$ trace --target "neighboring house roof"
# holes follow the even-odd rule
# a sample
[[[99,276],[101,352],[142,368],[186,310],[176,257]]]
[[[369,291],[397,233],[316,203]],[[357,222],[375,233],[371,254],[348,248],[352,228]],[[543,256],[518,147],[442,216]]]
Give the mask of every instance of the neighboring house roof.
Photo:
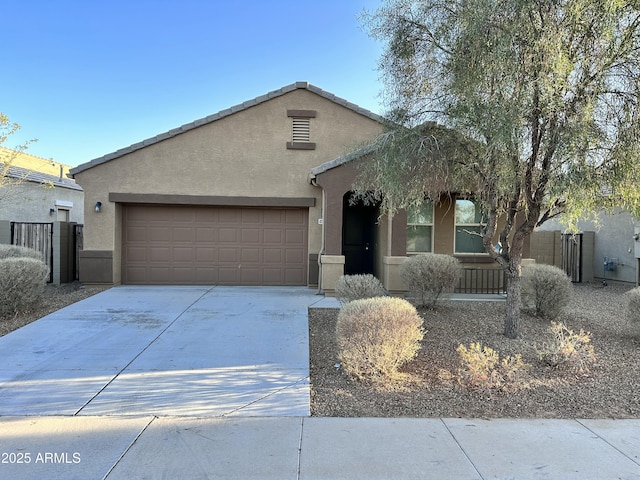
[[[0,146],[0,164],[8,164],[15,167],[20,167],[34,172],[38,172],[54,176],[62,176],[66,177],[71,167],[68,165],[48,159],[29,154],[23,151],[15,150]]]
[[[4,176],[6,177],[40,184],[51,185],[55,187],[81,191],[83,190],[81,186],[71,179],[59,176],[38,172],[24,168],[10,165]],[[3,170],[4,165],[0,163],[0,171]]]
[[[70,172],[71,176],[86,170],[167,139],[221,119],[299,89],[305,89],[331,101],[379,122],[383,122],[383,117],[334,95],[306,82],[297,82],[289,85],[223,110],[166,132],[95,159],[71,169]]]

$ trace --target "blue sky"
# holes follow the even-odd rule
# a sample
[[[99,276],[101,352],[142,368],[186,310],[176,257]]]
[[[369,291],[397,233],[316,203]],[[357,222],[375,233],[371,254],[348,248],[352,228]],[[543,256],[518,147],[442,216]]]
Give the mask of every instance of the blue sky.
[[[74,166],[297,81],[306,81],[377,113],[383,113],[380,97],[382,86],[376,69],[382,46],[367,36],[358,17],[363,9],[373,10],[381,4],[378,0],[3,0],[0,36],[2,71],[0,75],[0,110],[23,127],[3,145],[11,148],[32,137],[39,140],[29,146],[28,153]]]

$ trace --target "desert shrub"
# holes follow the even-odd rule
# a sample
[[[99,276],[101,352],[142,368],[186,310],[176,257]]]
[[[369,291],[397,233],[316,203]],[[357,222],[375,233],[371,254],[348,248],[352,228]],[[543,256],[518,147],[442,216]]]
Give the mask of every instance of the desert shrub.
[[[548,330],[552,338],[540,348],[536,348],[539,359],[545,363],[554,367],[565,366],[578,373],[585,373],[589,371],[591,365],[595,362],[597,357],[593,346],[591,343],[591,333],[581,329],[577,334],[563,323],[551,322],[551,326]]]
[[[531,310],[536,315],[551,319],[555,319],[569,302],[572,294],[572,285],[570,280],[564,271],[552,265],[536,264],[532,264],[523,268],[522,275],[523,308]]]
[[[39,259],[21,257],[23,258],[10,258],[0,259],[0,314],[5,315],[27,310],[37,305],[41,299],[49,272],[48,267]]]
[[[628,321],[636,325],[636,326],[640,326],[640,286],[631,290],[627,293],[627,297],[628,301],[627,306],[627,317]]]
[[[340,358],[345,371],[359,379],[382,383],[393,378],[400,366],[414,358],[418,351],[424,334],[422,319],[411,304],[403,299],[388,297],[379,297],[367,299],[355,300],[344,305],[339,312],[336,332]]]
[[[460,343],[457,349],[461,363],[459,371],[459,380],[462,385],[478,390],[499,389],[509,386],[517,388],[522,386],[521,382],[525,377],[530,366],[523,361],[520,354],[500,359],[498,352],[489,347],[483,346],[479,343],[471,343],[468,348]]]
[[[32,258],[38,260],[42,260],[42,254],[36,250],[26,247],[11,245],[0,244],[0,259],[11,258]]]
[[[450,255],[429,253],[410,257],[402,264],[400,272],[401,278],[407,286],[410,296],[418,306],[435,306],[438,300],[453,292],[461,274],[461,266],[459,261]]]
[[[339,278],[335,288],[335,297],[343,304],[356,300],[361,299],[385,296],[386,292],[381,282],[374,276],[370,274],[359,274],[357,275],[344,275]]]

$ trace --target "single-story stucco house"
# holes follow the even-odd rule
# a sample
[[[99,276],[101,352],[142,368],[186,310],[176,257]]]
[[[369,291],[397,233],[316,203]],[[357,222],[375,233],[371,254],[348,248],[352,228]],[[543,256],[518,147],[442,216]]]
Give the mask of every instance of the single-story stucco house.
[[[480,228],[478,213],[472,201],[452,198],[435,205],[428,203],[412,212],[401,211],[390,221],[374,206],[350,202],[352,185],[357,175],[357,164],[367,157],[350,154],[383,132],[383,118],[306,82],[298,82],[73,168],[71,174],[85,191],[85,212],[84,248],[80,260],[80,281],[95,284],[193,284],[318,286],[330,294],[342,273],[374,273],[390,291],[403,290],[397,271],[408,255],[423,252],[455,254],[465,265],[496,267],[483,251],[479,237],[465,233]]]

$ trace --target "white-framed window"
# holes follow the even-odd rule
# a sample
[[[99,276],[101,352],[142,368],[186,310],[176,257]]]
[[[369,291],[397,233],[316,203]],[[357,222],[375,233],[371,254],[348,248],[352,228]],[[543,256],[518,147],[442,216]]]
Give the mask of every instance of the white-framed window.
[[[455,221],[454,252],[457,254],[482,254],[486,253],[482,241],[481,233],[484,226],[482,210],[478,204],[472,200],[468,199],[456,199],[455,204]]]
[[[429,253],[433,251],[433,226],[434,212],[433,203],[426,199],[422,204],[415,206],[410,206],[407,210],[407,247],[406,249],[408,254],[417,253]]]

